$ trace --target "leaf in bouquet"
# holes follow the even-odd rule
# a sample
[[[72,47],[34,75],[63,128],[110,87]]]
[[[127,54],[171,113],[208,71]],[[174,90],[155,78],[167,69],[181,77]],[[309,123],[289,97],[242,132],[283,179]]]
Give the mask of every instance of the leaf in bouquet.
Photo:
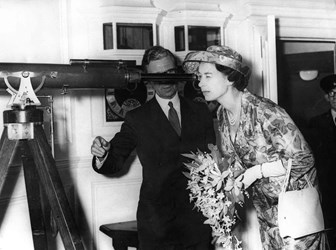
[[[211,156],[215,163],[218,165],[219,163],[218,159],[215,153],[213,152],[211,152]]]
[[[227,198],[227,200],[232,201],[234,200],[232,194],[232,192],[230,191],[225,191],[225,194]]]
[[[217,146],[213,145],[214,144],[209,144],[208,147],[210,149],[212,158],[214,159],[217,164],[219,164],[220,159],[222,158],[221,155],[221,154],[218,149]]]
[[[225,171],[221,173],[223,174],[221,175],[223,180],[229,176],[230,175],[230,171],[228,170]],[[229,179],[231,179],[230,177]]]
[[[212,222],[213,224],[212,219],[208,219],[204,221],[204,224],[210,224],[211,226]]]
[[[180,154],[183,156],[187,158],[192,159],[198,164],[199,164],[203,163],[199,160],[198,155],[192,152],[190,153]]]
[[[221,172],[226,171],[229,167],[230,166],[228,162],[224,157],[223,160],[222,160],[218,163],[218,167]]]
[[[232,192],[231,193],[232,196],[233,202],[237,202],[237,196],[235,192],[234,191]]]
[[[217,146],[211,143],[208,144],[208,148],[211,152],[212,151],[215,149],[213,148],[217,148]]]
[[[198,166],[198,165],[192,162],[190,163],[183,163],[188,169],[197,168]]]
[[[218,166],[215,162],[213,163],[209,166],[210,168],[209,167],[210,171],[209,172],[213,175],[219,176],[221,175],[221,171],[219,170]]]
[[[228,210],[228,206],[224,206],[223,210],[222,211],[224,215],[227,214]]]
[[[225,182],[226,177],[230,174],[230,171],[226,170],[228,171],[224,171],[219,177],[217,181],[216,191],[218,191],[222,186]]]
[[[182,172],[184,176],[185,176],[189,179],[191,179],[191,176],[189,172]]]
[[[234,191],[237,196],[239,193],[242,193],[243,185],[243,183],[239,181],[240,182],[234,182]]]
[[[233,204],[230,206],[230,210],[229,208],[232,217],[233,219],[236,210],[235,205],[235,203],[231,203]]]
[[[233,171],[233,177],[236,178],[241,175],[241,174],[245,172],[245,169],[235,169],[237,170]]]
[[[240,192],[238,195],[235,195],[235,202],[238,203],[244,203],[244,197],[243,193]]]
[[[236,209],[235,208],[234,203],[232,206],[231,204],[228,208],[226,215],[228,217],[231,219],[234,218]]]
[[[222,181],[218,181],[216,187],[216,191],[220,190],[221,186],[222,188],[222,184],[223,182]]]
[[[220,175],[211,174],[210,172],[209,176],[209,180],[212,186],[215,187],[218,183],[220,180]]]
[[[233,189],[234,185],[234,183],[235,183],[233,178],[228,178],[226,182],[226,184],[224,188],[225,191],[231,191]]]
[[[236,159],[232,156],[228,156],[227,159],[229,165],[233,165],[233,164],[235,160]]]
[[[236,209],[235,216],[239,221],[243,221],[243,218],[241,217],[239,211],[238,213],[238,209],[237,211]],[[235,227],[237,225],[236,223]]]
[[[199,149],[197,149],[197,154],[199,155],[203,155],[204,153]]]

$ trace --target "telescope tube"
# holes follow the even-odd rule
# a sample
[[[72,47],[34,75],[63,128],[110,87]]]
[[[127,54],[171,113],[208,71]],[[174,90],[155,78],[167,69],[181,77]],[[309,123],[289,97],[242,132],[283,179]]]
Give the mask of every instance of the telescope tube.
[[[121,63],[115,64],[109,64],[108,61],[101,61],[98,63],[86,63],[82,62],[74,62],[70,65],[64,64],[35,64],[13,63],[0,63],[0,89],[8,89],[4,79],[6,77],[13,88],[18,90],[20,83],[20,78],[23,72],[28,72],[30,76],[33,89],[36,89],[41,83],[42,76],[46,77],[43,87],[44,88],[56,89],[55,88],[61,89],[65,87],[69,89],[97,89],[101,88],[132,89],[141,81],[161,81],[165,80],[186,81],[191,81],[196,80],[196,76],[191,74],[146,74],[135,68],[128,68]]]

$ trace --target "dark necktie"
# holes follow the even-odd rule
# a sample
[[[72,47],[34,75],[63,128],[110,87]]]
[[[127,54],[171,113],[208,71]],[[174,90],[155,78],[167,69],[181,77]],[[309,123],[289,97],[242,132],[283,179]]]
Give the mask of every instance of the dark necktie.
[[[170,107],[168,114],[168,118],[171,124],[172,125],[176,132],[180,137],[181,134],[181,129],[178,116],[176,111],[173,106],[173,104],[174,103],[170,102],[168,104]]]

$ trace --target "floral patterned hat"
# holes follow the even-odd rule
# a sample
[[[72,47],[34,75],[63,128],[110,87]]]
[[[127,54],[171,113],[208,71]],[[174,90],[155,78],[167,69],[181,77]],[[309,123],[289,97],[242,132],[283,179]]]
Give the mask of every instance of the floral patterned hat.
[[[191,52],[187,54],[182,65],[182,66],[186,73],[195,73],[198,68],[200,63],[203,62],[213,63],[225,66],[237,71],[244,75],[246,75],[242,69],[243,68],[242,63],[242,56],[231,48],[227,46],[211,45],[213,46],[208,47],[206,51],[201,51]]]

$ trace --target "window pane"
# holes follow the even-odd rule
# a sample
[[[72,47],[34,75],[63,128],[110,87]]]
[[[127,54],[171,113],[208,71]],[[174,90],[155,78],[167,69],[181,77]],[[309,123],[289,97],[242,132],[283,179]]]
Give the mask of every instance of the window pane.
[[[184,26],[176,26],[175,29],[175,50],[178,51],[184,51],[185,49],[185,35]]]
[[[220,35],[220,27],[195,26],[188,26],[188,36],[189,50],[206,50],[207,47],[213,45],[219,45],[221,44]]]
[[[103,32],[104,50],[106,50],[113,49],[113,28],[112,23],[104,23],[103,26]]]
[[[117,49],[146,49],[152,46],[153,46],[153,28],[152,24],[139,24],[117,23]]]

